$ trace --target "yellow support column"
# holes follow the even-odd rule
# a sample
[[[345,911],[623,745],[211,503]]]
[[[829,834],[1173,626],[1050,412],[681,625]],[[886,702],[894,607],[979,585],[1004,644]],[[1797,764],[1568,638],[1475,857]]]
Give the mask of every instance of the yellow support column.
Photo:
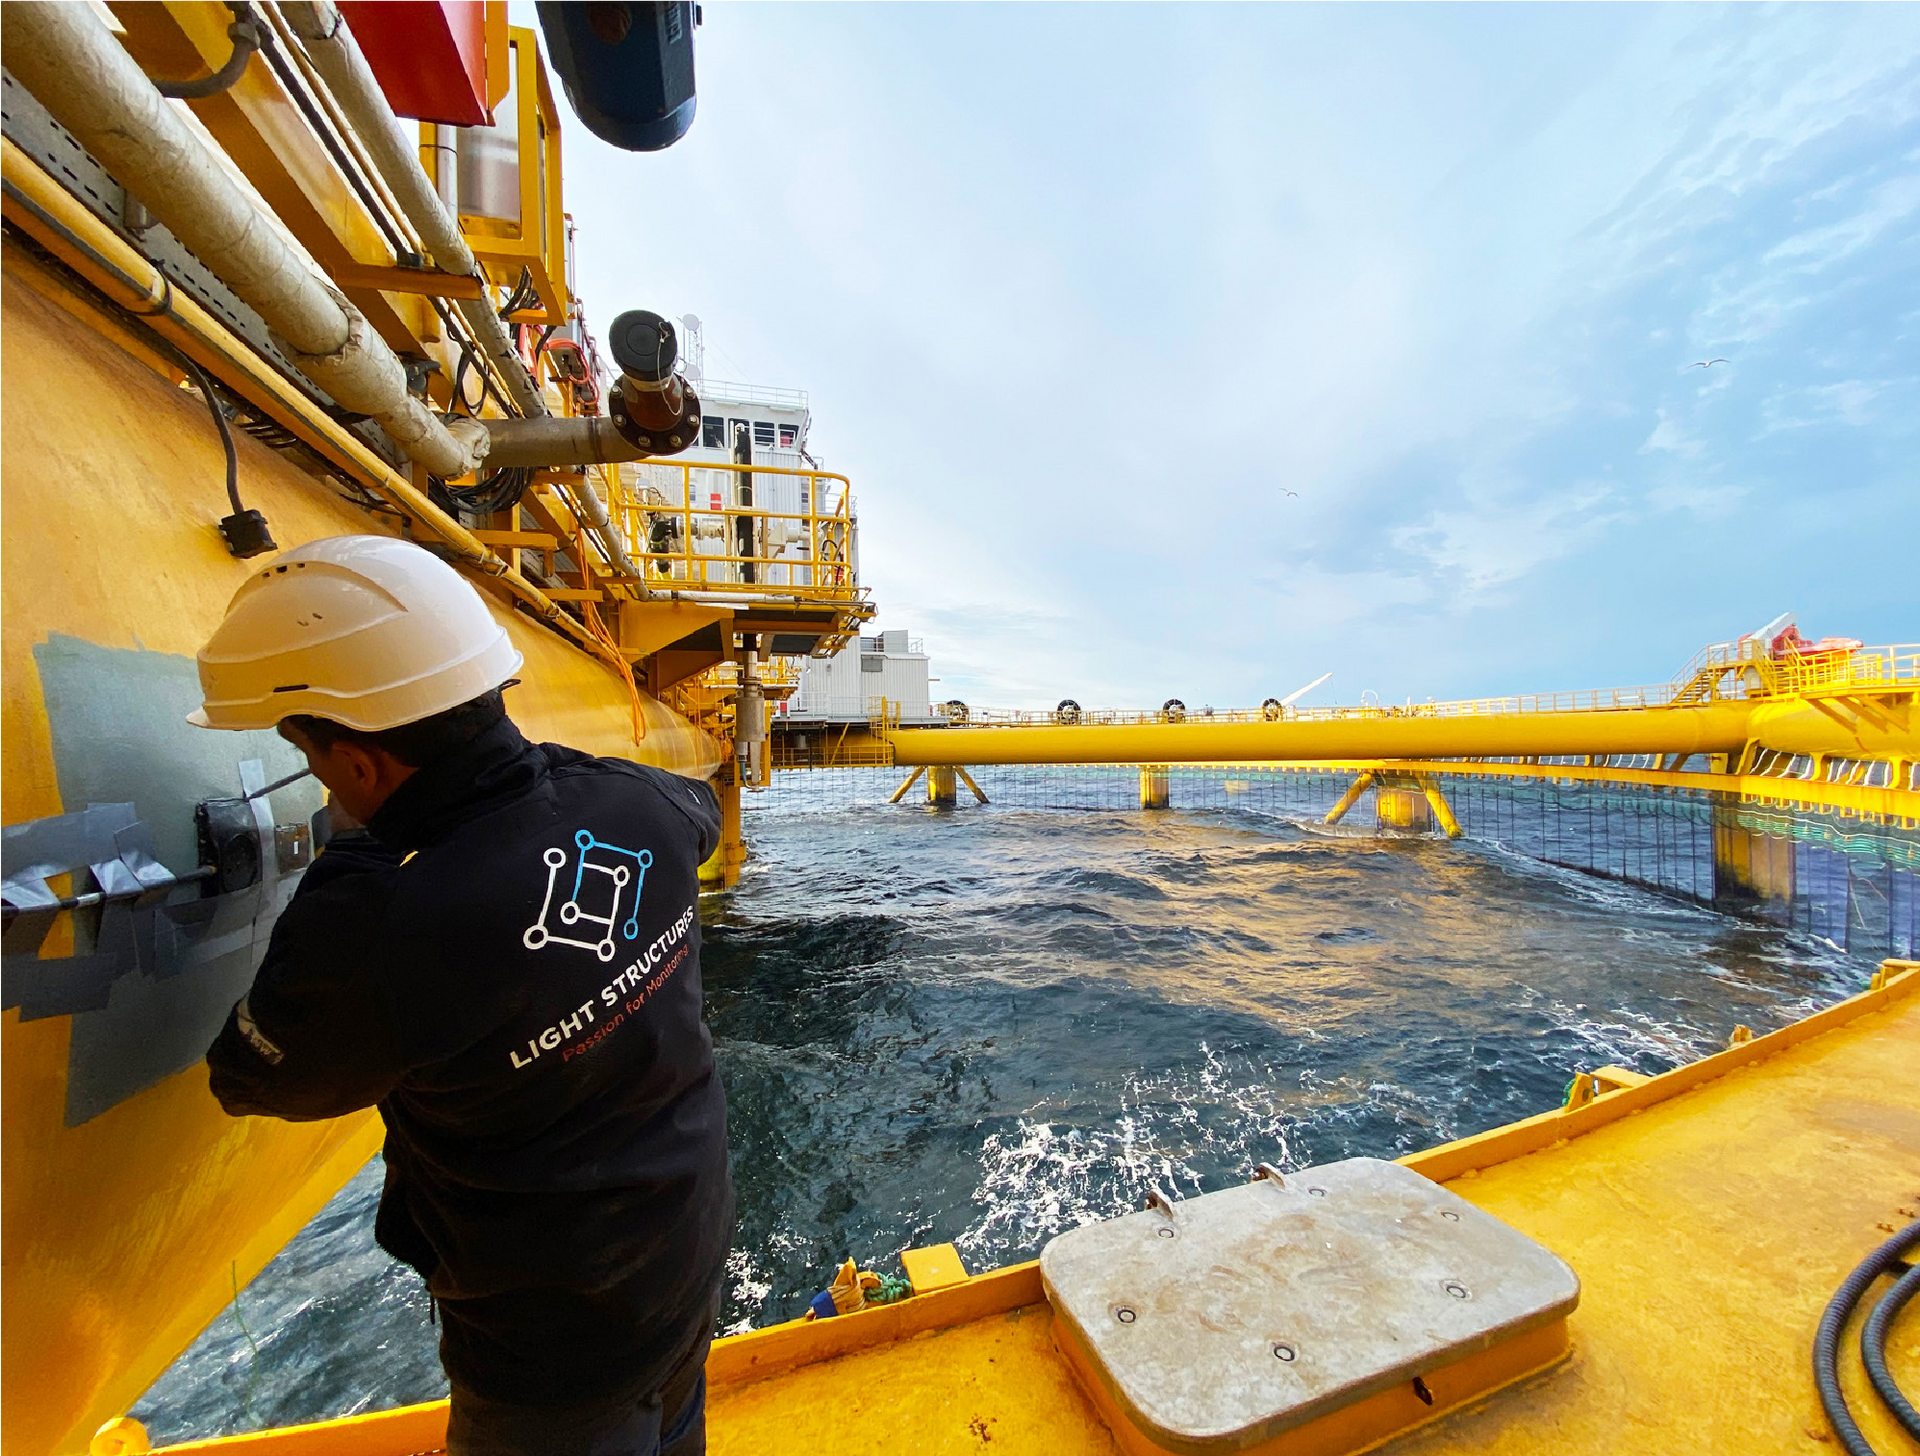
[[[1418,789],[1386,786],[1382,784],[1376,798],[1377,811],[1376,822],[1379,828],[1424,832],[1432,826],[1428,802]]]
[[[987,795],[980,788],[965,767],[955,765],[955,771],[959,778],[972,793],[978,802],[983,805],[989,802]]]
[[[1140,807],[1144,810],[1164,810],[1170,807],[1169,773],[1165,765],[1142,766],[1139,772],[1139,795]]]
[[[924,766],[914,768],[888,799],[888,803],[897,803],[901,801],[925,771]]]
[[[956,773],[952,766],[936,765],[929,767],[927,773],[927,802],[931,807],[951,808],[955,805],[957,797]]]
[[[721,842],[712,855],[699,868],[700,887],[704,892],[728,888],[737,883],[746,854],[742,833],[741,808],[741,789],[731,763],[724,765],[713,784],[721,809]]]
[[[1791,901],[1796,891],[1796,871],[1793,839],[1744,827],[1737,820],[1733,803],[1714,805],[1714,897],[1717,902],[1750,905]]]
[[[1437,782],[1430,776],[1422,775],[1416,778],[1434,819],[1450,839],[1462,837],[1463,831]]]
[[[1374,783],[1374,776],[1370,773],[1362,773],[1347,790],[1325,817],[1323,822],[1328,825],[1337,824],[1353,807]]]

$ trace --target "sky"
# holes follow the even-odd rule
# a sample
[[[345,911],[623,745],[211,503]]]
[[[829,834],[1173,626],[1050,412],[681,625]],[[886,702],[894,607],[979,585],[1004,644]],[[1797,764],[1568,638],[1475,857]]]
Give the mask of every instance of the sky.
[[[941,696],[992,706],[1250,705],[1333,673],[1304,703],[1398,701],[1664,682],[1696,651],[1793,611],[1807,635],[1920,641],[1920,6],[766,5],[707,0],[696,42],[699,107],[689,135],[667,152],[628,155],[564,126],[565,197],[580,227],[579,284],[597,333],[626,307],[704,320],[708,376],[810,391],[813,453],[853,480],[876,623],[925,637]]]

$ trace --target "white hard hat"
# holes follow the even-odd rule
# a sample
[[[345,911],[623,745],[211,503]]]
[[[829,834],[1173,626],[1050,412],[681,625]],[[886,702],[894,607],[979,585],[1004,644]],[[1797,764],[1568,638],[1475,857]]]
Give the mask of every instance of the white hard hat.
[[[221,729],[268,729],[294,713],[325,718],[362,731],[376,731],[418,721],[480,696],[510,679],[524,660],[478,594],[452,567],[416,545],[383,536],[342,536],[318,540],[285,552],[250,578],[235,595],[220,626],[197,656],[205,705],[187,718],[197,726]]]

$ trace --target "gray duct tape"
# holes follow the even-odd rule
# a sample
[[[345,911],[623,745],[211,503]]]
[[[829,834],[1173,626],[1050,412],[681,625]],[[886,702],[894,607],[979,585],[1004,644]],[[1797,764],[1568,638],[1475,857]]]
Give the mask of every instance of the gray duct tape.
[[[19,1009],[23,1021],[71,1014],[66,1121],[75,1126],[199,1060],[253,977],[279,914],[297,886],[298,875],[281,875],[273,849],[274,825],[264,797],[252,802],[265,837],[262,881],[243,891],[203,898],[177,881],[152,853],[152,835],[127,804],[90,806],[87,811],[5,827],[0,867],[6,903],[19,913],[7,931],[0,966],[0,1005]],[[69,956],[44,958],[38,953],[59,910],[49,877],[86,871],[93,884],[74,884],[74,893],[100,892],[126,897],[74,912],[76,948]],[[258,759],[240,765],[243,793],[266,782]]]
[[[114,835],[136,824],[133,804],[97,804],[82,812],[6,826],[0,833],[0,897],[19,913],[0,940],[8,969],[0,1001],[8,1009],[19,1003],[14,994],[11,967],[16,956],[36,954],[55,918],[60,897],[46,881],[117,857]]]

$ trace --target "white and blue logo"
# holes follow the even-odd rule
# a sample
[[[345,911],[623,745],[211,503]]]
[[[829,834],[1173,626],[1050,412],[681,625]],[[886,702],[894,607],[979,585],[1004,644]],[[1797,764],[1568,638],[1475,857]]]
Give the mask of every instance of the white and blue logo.
[[[569,854],[557,846],[543,852],[548,880],[539,915],[522,936],[526,948],[537,951],[553,943],[592,951],[605,963],[616,955],[615,928],[627,942],[636,939],[639,932],[638,909],[646,872],[654,859],[650,851],[627,849],[598,840],[584,828],[573,836],[577,850],[570,892],[557,906],[558,927],[582,933],[574,927],[598,927],[599,939],[579,939],[558,933],[548,918],[555,913],[555,888],[561,885]],[[623,902],[627,912],[623,922],[621,916]]]

